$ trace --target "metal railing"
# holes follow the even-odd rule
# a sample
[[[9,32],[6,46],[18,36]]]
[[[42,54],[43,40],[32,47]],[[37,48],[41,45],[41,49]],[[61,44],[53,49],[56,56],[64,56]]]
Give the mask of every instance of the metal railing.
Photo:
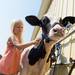
[[[75,30],[73,30],[73,31],[68,34],[69,35],[64,36],[64,38],[63,38],[57,42],[61,42],[67,38],[75,33]]]

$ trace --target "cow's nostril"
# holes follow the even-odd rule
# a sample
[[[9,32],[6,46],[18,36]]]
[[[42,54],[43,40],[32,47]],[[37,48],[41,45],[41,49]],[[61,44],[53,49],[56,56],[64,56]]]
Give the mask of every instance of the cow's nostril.
[[[55,29],[52,31],[57,32],[57,30]]]

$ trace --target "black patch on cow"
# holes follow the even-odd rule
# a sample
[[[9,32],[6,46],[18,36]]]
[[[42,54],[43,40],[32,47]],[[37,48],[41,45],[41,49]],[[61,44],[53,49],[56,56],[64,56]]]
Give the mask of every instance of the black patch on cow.
[[[75,17],[73,16],[68,16],[64,18],[63,17],[62,22],[63,26],[66,27],[69,21],[72,25],[73,24],[75,23]]]
[[[48,34],[50,30],[51,27],[49,18],[47,16],[43,16],[45,17],[42,17],[41,21],[42,25],[42,29],[45,34]]]
[[[28,56],[29,62],[30,65],[34,65],[38,60],[44,58],[46,54],[44,42],[43,41],[36,47],[38,48],[33,47],[30,51]]]

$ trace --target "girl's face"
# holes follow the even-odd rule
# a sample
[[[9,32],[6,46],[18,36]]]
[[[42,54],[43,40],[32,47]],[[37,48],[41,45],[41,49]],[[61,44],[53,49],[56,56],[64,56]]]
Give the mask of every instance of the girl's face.
[[[20,34],[21,35],[23,31],[23,23],[19,21],[20,22],[16,22],[13,28],[13,32],[15,35],[19,35]]]

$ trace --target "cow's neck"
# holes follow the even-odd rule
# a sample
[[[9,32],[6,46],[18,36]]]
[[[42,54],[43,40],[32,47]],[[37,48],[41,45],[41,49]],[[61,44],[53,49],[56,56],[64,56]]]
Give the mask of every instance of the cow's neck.
[[[54,41],[50,41],[49,43],[44,42],[45,46],[45,50],[47,54],[51,52],[51,50],[55,43]]]
[[[44,60],[46,61],[44,63],[42,68],[42,70],[40,75],[43,75],[46,72],[47,67],[50,68],[48,67],[50,65],[50,62],[47,62],[49,56],[51,52],[51,50],[54,45],[54,42],[53,41],[50,41],[50,43],[44,43],[45,45],[46,54]],[[47,66],[48,63],[48,66]]]

